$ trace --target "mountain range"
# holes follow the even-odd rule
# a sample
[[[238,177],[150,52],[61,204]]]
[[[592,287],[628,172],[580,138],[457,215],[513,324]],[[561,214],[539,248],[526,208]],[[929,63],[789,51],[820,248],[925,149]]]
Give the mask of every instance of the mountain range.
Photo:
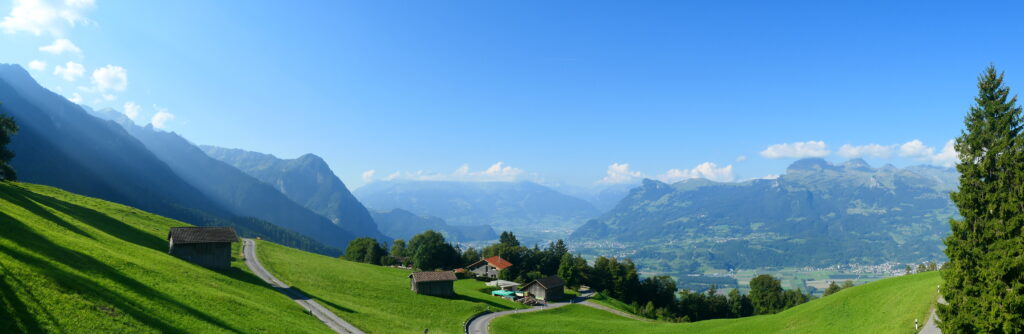
[[[432,216],[441,218],[451,225],[488,225],[498,230],[511,230],[518,234],[536,236],[538,242],[566,235],[587,220],[599,215],[599,211],[587,201],[561,193],[550,188],[533,182],[467,182],[400,180],[372,182],[355,190],[356,197],[370,209],[386,211],[398,208],[423,216]]]
[[[720,183],[702,179],[691,179],[672,184],[647,179],[610,211],[578,228],[570,237],[575,246],[592,252],[630,256],[651,270],[678,273],[698,272],[708,268],[751,268],[797,266],[825,266],[844,263],[876,264],[887,261],[917,262],[942,259],[943,237],[949,233],[948,219],[956,213],[947,193],[955,189],[957,175],[954,169],[920,166],[901,169],[888,165],[875,169],[859,158],[835,166],[822,159],[805,159],[794,162],[783,175],[775,179],[761,179],[735,183]]]
[[[288,208],[288,199],[261,191],[260,186],[275,192],[254,179],[238,181],[237,176],[249,177],[239,172],[231,172],[232,167],[209,158],[201,159],[206,155],[176,134],[158,132],[150,128],[129,127],[91,115],[86,109],[40,86],[24,69],[16,65],[0,65],[0,111],[13,117],[22,130],[12,138],[10,148],[17,155],[10,163],[19,173],[19,180],[59,187],[74,192],[132,206],[197,225],[232,225],[244,236],[259,236],[295,247],[327,254],[337,254],[354,235],[309,212],[291,211],[278,217],[263,217],[239,210],[224,198],[224,194],[211,191],[214,186],[204,183],[202,178],[235,177],[236,185],[247,184],[255,192],[268,196],[269,201],[256,204],[276,208]],[[130,133],[126,128],[145,139],[149,145]]]
[[[209,156],[228,164],[269,185],[295,202],[359,236],[366,236],[386,241],[387,237],[380,232],[369,212],[352,194],[343,182],[334,173],[323,159],[313,154],[306,154],[294,159],[281,159],[269,154],[204,145],[200,148]]]

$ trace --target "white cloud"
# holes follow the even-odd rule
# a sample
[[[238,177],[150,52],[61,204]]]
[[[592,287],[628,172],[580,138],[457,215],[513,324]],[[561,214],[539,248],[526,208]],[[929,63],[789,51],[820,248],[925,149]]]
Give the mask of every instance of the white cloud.
[[[939,153],[935,154],[935,148],[924,145],[920,140],[915,139],[899,146],[899,155],[905,157],[913,158],[930,164],[948,167],[952,167],[957,163],[959,158],[958,154],[955,150],[955,140],[948,140]]]
[[[46,33],[59,36],[63,34],[66,29],[75,27],[80,24],[86,24],[91,23],[83,13],[95,5],[94,0],[67,0],[60,2],[41,0],[15,0],[11,12],[0,21],[0,27],[7,33],[27,32],[38,36]]]
[[[165,129],[167,122],[174,119],[176,116],[168,112],[166,108],[162,108],[155,105],[152,107],[158,112],[152,116],[150,123],[156,128],[161,129]]]
[[[84,75],[85,69],[83,65],[70,61],[69,61],[63,66],[59,65],[55,66],[53,74],[56,75],[61,76],[64,80],[73,82]]]
[[[871,144],[860,146],[856,146],[845,144],[837,151],[837,155],[848,159],[866,157],[889,158],[892,154],[895,145],[884,146],[877,144]]]
[[[822,141],[809,141],[805,142],[797,142],[771,145],[764,150],[760,152],[761,156],[771,159],[794,158],[819,157],[827,156],[830,152],[827,148],[826,144]]]
[[[628,163],[621,164],[619,163],[614,163],[607,167],[606,176],[597,182],[600,184],[620,184],[633,182],[644,177],[642,173],[630,170],[630,167]]]
[[[28,63],[28,67],[30,70],[39,71],[45,71],[47,67],[47,63],[43,61],[37,60],[33,60]]]
[[[82,103],[83,99],[79,93],[77,92],[76,92],[72,94],[72,95],[68,100],[74,103],[78,104]]]
[[[366,171],[362,173],[362,178],[364,182],[368,182],[372,181],[377,172],[376,171],[371,169]]]
[[[117,97],[115,95],[111,94],[103,94],[102,96],[103,100],[107,101],[111,101],[116,100]]]
[[[95,86],[95,89],[100,92],[106,92],[107,90],[124,91],[127,87],[128,83],[127,72],[124,68],[119,66],[107,65],[107,66],[94,70],[92,74],[92,81]]]
[[[140,110],[141,110],[141,106],[131,101],[127,101],[123,106],[123,113],[130,119],[135,120],[138,115]]]
[[[699,178],[703,178],[714,181],[723,182],[735,181],[735,177],[733,173],[733,166],[729,165],[722,167],[718,167],[715,163],[709,162],[704,162],[691,169],[685,170],[675,169],[671,169],[663,174],[659,175],[655,178],[667,183],[672,183],[688,179]]]
[[[472,171],[468,164],[464,164],[451,173],[433,173],[421,171],[411,172],[396,172],[387,176],[384,180],[406,179],[415,180],[438,181],[456,181],[479,182],[509,182],[527,180],[538,182],[544,181],[536,175],[528,173],[521,169],[505,165],[503,162],[497,162],[486,169],[481,171]]]
[[[60,38],[55,40],[52,44],[45,46],[39,48],[40,51],[46,52],[51,54],[58,55],[65,53],[65,52],[69,53],[80,54],[82,50],[70,41],[69,39]]]
[[[747,160],[747,157],[744,155],[740,155],[734,160],[737,162],[742,162]]]

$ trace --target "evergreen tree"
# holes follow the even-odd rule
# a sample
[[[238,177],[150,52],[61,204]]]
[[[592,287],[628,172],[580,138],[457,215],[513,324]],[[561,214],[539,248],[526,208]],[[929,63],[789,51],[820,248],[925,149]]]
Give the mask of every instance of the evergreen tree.
[[[0,181],[14,181],[17,179],[15,170],[9,165],[10,160],[16,155],[6,147],[11,142],[11,137],[19,131],[17,124],[11,116],[0,114]]]
[[[520,246],[519,241],[513,233],[509,231],[503,231],[499,238],[499,243],[508,246]]]
[[[844,281],[841,287],[843,289],[849,288],[854,286],[854,285],[853,281],[849,280],[845,280],[847,281]]]
[[[826,289],[823,294],[823,296],[828,296],[837,292],[841,290],[842,288],[833,281],[832,281]]]
[[[1024,333],[1024,230],[1024,138],[1020,138],[1022,111],[1003,82],[1003,75],[991,65],[978,79],[978,95],[965,120],[965,128],[955,142],[958,159],[957,169],[960,174],[959,189],[949,195],[957,206],[962,219],[950,219],[951,233],[945,241],[947,247],[945,252],[949,260],[942,270],[943,284],[941,291],[949,305],[939,305],[940,327],[945,333]]]

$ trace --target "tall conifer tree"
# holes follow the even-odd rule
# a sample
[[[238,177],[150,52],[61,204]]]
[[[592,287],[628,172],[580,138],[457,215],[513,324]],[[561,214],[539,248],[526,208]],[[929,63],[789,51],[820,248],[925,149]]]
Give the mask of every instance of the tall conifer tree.
[[[958,191],[951,193],[951,198],[958,207],[962,220],[950,219],[951,233],[945,241],[949,262],[942,269],[943,284],[941,292],[950,305],[939,306],[940,326],[945,333],[1024,333],[1024,236],[1022,228],[1024,221],[1024,138],[1020,137],[1022,120],[1020,108],[1003,82],[1003,75],[991,65],[978,79],[978,95],[965,120],[965,128],[956,140],[955,147],[959,156],[960,185]]]

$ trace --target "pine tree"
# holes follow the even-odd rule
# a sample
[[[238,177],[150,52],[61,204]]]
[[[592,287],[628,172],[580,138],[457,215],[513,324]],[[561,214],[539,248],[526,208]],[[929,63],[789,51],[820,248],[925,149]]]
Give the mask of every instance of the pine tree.
[[[19,129],[15,121],[11,116],[0,114],[0,181],[16,181],[16,174],[14,169],[9,164],[10,160],[14,158],[14,153],[6,148],[7,144],[9,144],[13,135],[17,133]]]
[[[948,262],[942,269],[943,284],[941,292],[949,304],[939,306],[940,327],[944,333],[1024,333],[1024,232],[1022,228],[1024,217],[1024,138],[1019,137],[1021,130],[1021,108],[1016,105],[1016,96],[1010,97],[1010,89],[1003,85],[1003,76],[991,65],[978,79],[978,95],[965,120],[965,128],[955,142],[959,160],[957,168],[961,176],[959,190],[950,194],[963,219],[950,219],[951,233],[945,241]]]

